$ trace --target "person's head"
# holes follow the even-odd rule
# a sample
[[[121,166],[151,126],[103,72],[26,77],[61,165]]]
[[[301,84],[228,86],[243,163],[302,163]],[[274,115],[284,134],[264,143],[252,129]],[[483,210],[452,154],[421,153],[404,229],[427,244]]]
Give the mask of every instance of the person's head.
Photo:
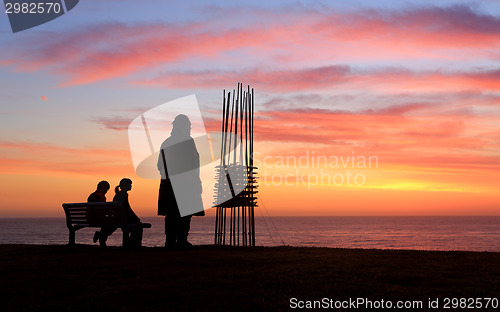
[[[131,190],[132,186],[132,180],[131,180],[127,178],[123,178],[120,182],[118,186],[115,187],[115,193],[119,193],[117,192],[122,191],[128,192],[127,191]]]
[[[110,189],[110,185],[107,181],[103,180],[104,181],[100,181],[97,185],[97,191],[102,192],[100,193],[106,194],[109,189]]]
[[[188,117],[189,116],[187,116],[183,114],[178,114],[174,119],[172,123],[172,134],[179,134],[190,135],[191,127],[191,123]]]

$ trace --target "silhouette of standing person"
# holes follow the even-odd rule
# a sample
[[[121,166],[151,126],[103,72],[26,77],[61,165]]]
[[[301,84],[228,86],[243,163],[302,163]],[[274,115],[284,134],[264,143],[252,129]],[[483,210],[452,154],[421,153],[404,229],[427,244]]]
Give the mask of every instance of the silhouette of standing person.
[[[89,195],[87,202],[106,202],[106,194],[110,188],[110,184],[106,181],[103,180],[98,183],[96,191]],[[96,231],[93,238],[93,242],[95,243],[99,240],[100,247],[106,247],[106,243],[108,236],[112,234],[117,228],[110,226],[106,227],[101,227],[101,231]]]
[[[157,165],[162,177],[159,190],[158,205],[158,215],[165,215],[165,234],[166,238],[165,247],[171,249],[179,248],[182,249],[191,248],[192,244],[187,239],[189,234],[191,219],[192,215],[203,216],[205,215],[201,198],[202,186],[199,174],[199,155],[192,137],[191,136],[191,123],[189,119],[186,115],[180,114],[173,119],[171,135],[162,143]],[[182,208],[182,211],[195,211],[196,213],[182,217],[180,212]]]
[[[123,178],[120,182],[118,186],[115,187],[115,195],[113,201],[117,203],[121,206],[125,213],[127,224],[141,223],[140,219],[134,212],[131,208],[128,198],[128,193],[132,188],[132,181],[127,178]],[[141,246],[143,233],[143,228],[139,226],[136,229],[132,230],[129,237],[126,241],[125,247],[130,247],[137,248]]]

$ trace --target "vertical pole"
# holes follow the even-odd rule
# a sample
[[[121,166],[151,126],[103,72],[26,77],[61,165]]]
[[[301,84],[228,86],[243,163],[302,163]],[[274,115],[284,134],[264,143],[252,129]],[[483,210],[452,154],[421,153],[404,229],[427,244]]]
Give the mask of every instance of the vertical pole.
[[[241,104],[240,105],[240,157],[239,162],[242,167],[243,165],[243,147],[244,139],[243,132],[244,112],[244,103],[246,103],[247,99],[247,97],[246,92],[243,96],[243,100]]]
[[[226,157],[224,154],[224,169],[226,177],[229,183],[229,177],[227,169],[228,164],[230,167],[231,144],[231,140],[233,121],[234,108],[235,98],[235,93],[233,89],[232,107],[231,105],[230,94],[228,92],[228,100],[226,126],[226,130],[225,147],[229,140],[229,145],[227,151],[227,159],[228,163],[226,164]],[[227,214],[227,207],[223,207],[223,240],[222,244],[225,245],[226,230]],[[230,124],[229,132],[227,126],[228,128],[229,110],[231,109]],[[232,229],[231,219],[230,215],[230,233]],[[227,137],[229,133],[229,138]],[[225,151],[226,153],[226,146]],[[231,236],[230,241],[231,243]]]
[[[240,115],[241,121],[240,125],[241,129],[240,133],[241,141],[240,157],[241,169],[242,181],[246,182],[245,193],[243,196],[243,203],[241,207],[241,217],[242,235],[241,237],[243,246],[247,246],[247,223],[246,212],[247,206],[245,203],[248,197],[248,168],[247,164],[243,165],[243,124],[244,116],[243,112],[246,106],[248,99],[249,94],[247,92],[243,92],[243,87],[242,85],[243,101],[241,107],[241,113]]]
[[[223,110],[223,120],[222,124],[221,145],[221,158],[220,162],[219,173],[218,198],[221,199],[223,190],[224,171],[223,171],[226,165],[226,144],[228,123],[228,119],[230,100],[231,94],[232,93],[228,92],[227,100],[225,96],[225,91],[224,89]],[[225,234],[225,215],[223,211],[223,207],[217,207],[217,211],[216,220],[218,226],[217,231],[217,244],[222,244],[224,237],[221,235]]]
[[[239,92],[239,82],[237,88],[236,98],[236,102],[234,108],[235,112],[234,113],[234,121],[235,125],[234,130],[234,134],[232,131],[231,135],[234,135],[233,160],[233,168],[235,173],[237,174],[237,165],[236,160],[237,148],[236,150],[237,144],[238,122],[238,109],[239,103],[241,99]],[[232,205],[231,208],[234,214],[233,219],[233,246],[239,245],[239,210],[237,206]],[[234,180],[232,178],[233,183],[237,186],[238,180],[238,176],[236,176]],[[238,228],[237,226],[238,223]]]
[[[235,92],[233,89],[233,99],[231,109],[230,122],[229,135],[229,139],[228,158],[228,165],[230,165],[231,155],[231,147],[233,131],[233,123],[234,115],[235,97]]]
[[[216,245],[218,244],[219,236],[219,213],[220,215],[219,207],[216,207],[216,214],[215,227],[215,231],[214,244]]]
[[[237,151],[236,148],[238,133],[238,110],[239,102],[241,102],[240,85],[240,83],[238,83],[238,91],[237,89],[238,94],[236,103],[234,119],[235,120],[234,137],[234,153],[233,158],[234,158],[233,162],[236,167],[236,155]]]
[[[227,138],[227,134],[229,114],[230,102],[231,94],[232,93],[228,92],[227,105],[226,110],[225,123],[225,127],[223,131],[223,139],[222,143],[224,147],[224,151],[222,157],[224,167],[226,164],[226,152]]]
[[[222,107],[223,109],[222,117],[221,142],[221,157],[219,167],[219,176],[217,176],[218,181],[219,185],[219,189],[217,191],[217,199],[220,199],[220,186],[221,178],[220,174],[221,172],[220,170],[222,166],[222,162],[224,134],[225,114],[225,103],[226,99],[225,90],[224,88],[223,93]],[[215,225],[214,238],[214,244],[218,244],[219,228],[220,209],[217,206],[216,211]]]
[[[237,235],[236,231],[237,213],[237,208],[233,206],[231,208],[233,215],[233,244],[231,245],[236,245]]]
[[[230,222],[229,245],[232,245],[233,235],[233,209],[231,206],[229,213],[230,211]]]
[[[222,237],[222,245],[225,245],[226,243],[226,211],[225,207],[221,208],[224,210],[224,217],[222,219],[223,224],[224,222],[224,227],[223,231],[224,235]]]
[[[245,131],[245,177],[247,185],[246,188],[247,193],[245,195],[245,202],[249,201],[252,195],[250,194],[251,189],[251,185],[249,179],[250,175],[249,152],[248,136],[249,126],[249,102],[250,98],[249,85],[248,88],[247,97],[244,106]],[[249,210],[249,204],[247,203],[244,209]],[[244,235],[246,239],[247,231],[245,228],[245,233]],[[250,219],[248,221],[250,224]],[[246,227],[246,221],[245,224]],[[250,230],[250,225],[249,228]]]
[[[253,137],[254,117],[254,90],[252,87],[251,106],[251,155],[250,155],[252,171],[252,192],[253,190]],[[252,246],[255,246],[255,228],[254,209],[254,205],[253,203],[251,209],[252,229]]]

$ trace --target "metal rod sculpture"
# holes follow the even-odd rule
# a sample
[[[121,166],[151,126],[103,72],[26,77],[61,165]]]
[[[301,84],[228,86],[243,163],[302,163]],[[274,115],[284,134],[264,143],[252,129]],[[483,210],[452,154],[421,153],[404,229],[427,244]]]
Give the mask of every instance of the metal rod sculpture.
[[[257,205],[257,182],[256,169],[253,165],[253,138],[254,92],[249,85],[244,92],[242,83],[238,83],[237,91],[229,92],[223,91],[222,143],[220,164],[217,168],[217,181],[215,188],[216,209],[215,232],[215,245],[232,245],[255,246],[255,232],[254,209]],[[229,221],[229,241],[226,243],[226,235],[227,221]],[[234,190],[242,190],[238,194]],[[229,209],[229,216],[226,215]]]

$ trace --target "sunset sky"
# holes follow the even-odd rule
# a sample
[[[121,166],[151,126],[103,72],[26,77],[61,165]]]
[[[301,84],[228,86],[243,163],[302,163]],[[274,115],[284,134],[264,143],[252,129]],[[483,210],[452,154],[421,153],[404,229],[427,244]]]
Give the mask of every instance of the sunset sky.
[[[220,127],[222,90],[234,89],[239,81],[255,88],[255,159],[259,165],[261,209],[272,215],[496,215],[500,215],[500,1],[323,1],[219,1],[111,1],[83,0],[70,12],[46,24],[18,33],[12,33],[6,14],[0,19],[0,123],[0,217],[63,216],[62,202],[84,202],[100,180],[107,179],[114,187],[124,176],[134,180],[129,202],[141,217],[156,215],[158,181],[140,178],[135,174],[128,143],[127,126],[141,113],[168,101],[196,93],[207,131],[218,131]],[[364,179],[362,183],[346,183],[347,175]],[[378,161],[362,167],[362,159]],[[111,189],[107,196],[110,201],[114,193]]]

